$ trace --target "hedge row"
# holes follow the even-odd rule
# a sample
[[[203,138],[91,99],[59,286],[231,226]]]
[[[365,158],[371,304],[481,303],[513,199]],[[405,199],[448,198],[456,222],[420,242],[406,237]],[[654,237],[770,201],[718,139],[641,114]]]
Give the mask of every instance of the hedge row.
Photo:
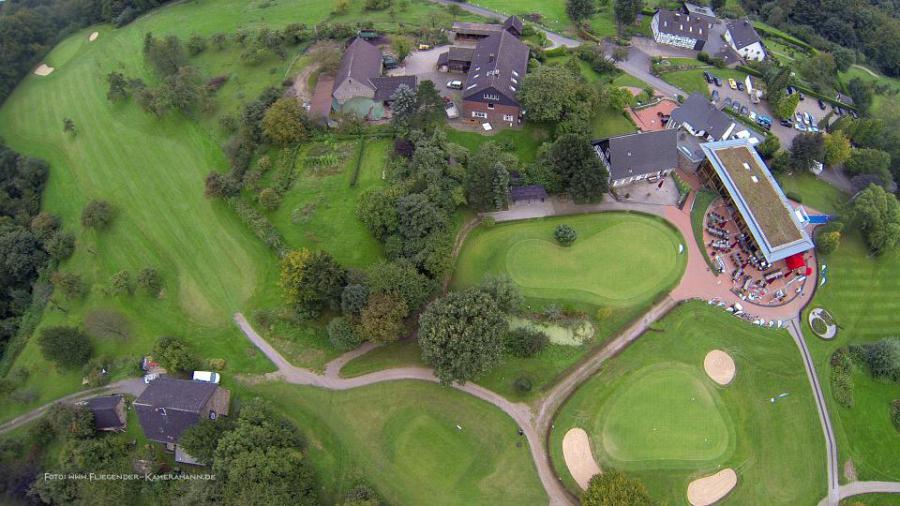
[[[831,359],[832,370],[831,375],[832,394],[835,400],[843,406],[849,408],[854,405],[854,385],[852,377],[852,358],[847,348],[845,347],[837,350],[832,354]]]
[[[232,197],[225,200],[232,209],[233,209],[244,224],[248,226],[255,235],[280,256],[283,256],[287,251],[287,246],[282,236],[270,221],[250,204],[240,197]]]
[[[350,186],[355,187],[357,183],[364,155],[366,143],[366,139],[364,137],[359,139],[359,147],[353,172],[350,181]]]

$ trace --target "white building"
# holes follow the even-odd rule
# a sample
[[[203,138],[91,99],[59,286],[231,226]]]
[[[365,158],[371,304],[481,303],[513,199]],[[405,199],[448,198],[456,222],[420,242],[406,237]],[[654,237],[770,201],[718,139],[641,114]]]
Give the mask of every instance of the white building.
[[[682,12],[658,9],[651,22],[651,29],[656,43],[664,44],[701,51],[707,40],[716,18],[706,16],[686,14]]]
[[[766,53],[762,40],[751,24],[748,20],[735,20],[729,22],[724,36],[726,41],[734,51],[746,60],[757,61],[761,61],[765,59]]]

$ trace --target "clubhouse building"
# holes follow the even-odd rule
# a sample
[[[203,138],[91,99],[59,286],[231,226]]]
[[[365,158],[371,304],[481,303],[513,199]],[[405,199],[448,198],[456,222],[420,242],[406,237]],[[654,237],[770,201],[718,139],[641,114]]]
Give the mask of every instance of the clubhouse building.
[[[756,151],[746,138],[707,143],[700,145],[706,159],[699,165],[698,172],[700,179],[720,193],[730,207],[734,209],[733,215],[739,230],[751,240],[753,254],[771,264],[786,259],[789,265],[815,246],[801,222],[801,211],[794,209]]]

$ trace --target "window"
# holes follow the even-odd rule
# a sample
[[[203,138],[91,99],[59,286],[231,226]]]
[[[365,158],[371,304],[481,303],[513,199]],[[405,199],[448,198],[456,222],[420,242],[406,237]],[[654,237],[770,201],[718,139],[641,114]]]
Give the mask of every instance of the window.
[[[511,115],[504,114],[503,119],[507,122],[512,122],[514,121],[514,117],[515,116]]]
[[[515,77],[519,77],[519,73],[517,71],[513,70],[512,69],[512,73]]]
[[[484,97],[485,100],[488,100],[499,101],[500,99],[499,95],[495,94],[485,94]]]
[[[494,104],[492,103],[488,103],[487,105],[488,109],[494,109]]]
[[[483,112],[475,111],[472,112],[472,117],[475,118],[481,118],[486,119],[487,117],[487,113]]]

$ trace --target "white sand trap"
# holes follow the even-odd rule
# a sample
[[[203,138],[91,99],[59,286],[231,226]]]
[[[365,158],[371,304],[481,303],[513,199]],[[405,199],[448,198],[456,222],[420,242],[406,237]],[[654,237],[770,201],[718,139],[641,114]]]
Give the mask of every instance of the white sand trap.
[[[712,505],[726,496],[735,486],[737,482],[737,476],[734,470],[730,468],[726,468],[715,474],[692,481],[688,486],[687,496],[691,505],[696,506],[705,506]]]
[[[34,70],[34,74],[40,76],[46,76],[52,73],[56,69],[43,63]]]
[[[704,360],[704,369],[711,379],[720,385],[727,385],[733,380],[736,370],[735,364],[732,358],[725,352],[721,350],[712,350],[706,356]]]
[[[96,32],[91,33],[89,37],[89,41],[91,42],[95,41],[98,37],[99,36],[99,32],[98,32],[94,31]]]
[[[563,452],[565,462],[572,476],[580,487],[586,490],[588,486],[590,479],[601,471],[591,452],[588,434],[582,428],[572,428],[566,433],[562,442]]]

